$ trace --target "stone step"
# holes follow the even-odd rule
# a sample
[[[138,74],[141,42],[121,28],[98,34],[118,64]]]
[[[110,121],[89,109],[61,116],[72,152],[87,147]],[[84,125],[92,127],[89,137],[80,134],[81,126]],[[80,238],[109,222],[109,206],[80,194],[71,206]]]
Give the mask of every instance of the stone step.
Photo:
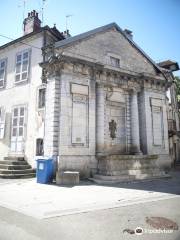
[[[108,169],[108,168],[112,170],[118,170],[118,171],[122,170],[135,169],[133,170],[140,169],[144,169],[157,168],[157,162],[156,160],[154,161],[143,160],[143,162],[135,160],[136,161],[126,160],[128,161],[124,160],[118,161],[115,160],[111,161],[113,160],[108,161],[100,160],[98,163],[98,168],[101,169]]]
[[[148,174],[142,174],[134,176],[129,176],[125,175],[119,176],[112,176],[99,175],[97,174],[93,176],[95,177],[88,179],[98,184],[106,185],[106,184],[108,185],[120,183],[126,182],[143,181],[164,178],[168,178],[172,177],[168,174],[163,173],[154,175]]]
[[[34,168],[33,170],[30,165],[24,159],[24,157],[10,156],[6,157],[5,156],[4,160],[0,161],[0,178],[12,179],[19,178],[35,177],[36,176]]]
[[[158,157],[158,155],[124,155],[116,154],[118,155],[113,154],[112,155],[102,156],[98,156],[98,159],[101,160],[134,160],[132,161],[137,160],[147,160],[145,161],[150,160],[157,159]]]
[[[20,161],[24,161],[25,160],[23,156],[8,156],[3,158],[5,159],[3,160],[9,160]]]
[[[176,162],[174,167],[176,170],[180,170],[180,162]]]
[[[168,174],[162,171],[161,172],[154,174],[142,174],[144,173],[135,176],[135,179],[138,180],[152,179],[157,178],[168,178],[172,177]]]
[[[112,176],[97,174],[96,173],[93,177],[93,178],[101,180],[110,181],[114,181],[129,180],[134,180],[135,178],[135,176],[131,175],[122,175]]]
[[[17,170],[4,170],[0,169],[0,174],[8,174],[6,175],[13,174],[13,175],[24,174],[35,173],[35,170],[31,169]]]
[[[123,180],[119,181],[115,180],[109,181],[111,180],[102,180],[94,178],[89,178],[89,180],[95,182],[96,184],[103,185],[110,185],[126,182],[131,182],[128,180]],[[133,181],[135,180],[130,180]]]
[[[28,165],[28,163],[24,160],[19,161],[11,160],[2,160],[1,159],[0,164],[5,165]]]
[[[0,171],[1,169],[16,170],[31,169],[31,166],[27,164],[25,165],[11,165],[5,164],[7,165],[3,164],[0,164]]]
[[[116,171],[112,170],[109,170],[109,171],[106,169],[99,169],[98,173],[102,175],[120,176],[123,175],[130,175],[145,174],[159,174],[160,172],[160,171],[157,167],[155,168],[139,169],[133,169],[119,170],[121,171],[115,170]]]
[[[0,174],[0,178],[7,179],[15,179],[24,178],[22,179],[27,178],[33,178],[37,175],[34,173],[28,173],[26,174]]]

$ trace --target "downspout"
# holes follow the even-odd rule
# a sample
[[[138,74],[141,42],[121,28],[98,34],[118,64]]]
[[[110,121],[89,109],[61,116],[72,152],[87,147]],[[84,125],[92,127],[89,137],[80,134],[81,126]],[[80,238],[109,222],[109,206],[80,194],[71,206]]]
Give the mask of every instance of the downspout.
[[[45,62],[46,56],[45,55],[45,51],[44,51],[47,41],[46,34],[46,30],[44,30],[43,33],[43,47],[42,51],[43,59],[43,65]],[[43,142],[43,157],[44,155],[44,145],[45,131],[45,123],[46,109],[46,94],[47,94],[45,91],[45,99],[44,114],[44,127]],[[44,71],[43,73],[44,69],[42,67],[42,75],[43,79],[42,80],[44,79]]]

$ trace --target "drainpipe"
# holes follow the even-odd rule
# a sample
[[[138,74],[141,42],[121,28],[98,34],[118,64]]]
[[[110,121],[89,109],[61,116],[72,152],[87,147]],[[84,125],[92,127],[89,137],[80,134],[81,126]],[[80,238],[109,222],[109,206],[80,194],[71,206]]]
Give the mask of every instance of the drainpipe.
[[[45,63],[45,56],[46,58],[44,49],[45,48],[47,41],[46,34],[46,30],[44,30],[43,35],[43,48],[42,52],[43,56],[43,63]],[[43,157],[44,155],[44,145],[45,131],[45,123],[46,109],[46,91],[45,93],[45,99],[44,114],[44,127],[43,142]],[[43,74],[43,68],[42,70],[42,76]]]

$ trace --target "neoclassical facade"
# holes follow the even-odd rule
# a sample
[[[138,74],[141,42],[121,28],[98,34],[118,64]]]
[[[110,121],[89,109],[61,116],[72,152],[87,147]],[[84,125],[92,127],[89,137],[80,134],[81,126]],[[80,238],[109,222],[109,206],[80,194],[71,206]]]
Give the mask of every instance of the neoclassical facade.
[[[171,166],[171,161],[169,155],[166,98],[166,89],[167,85],[171,80],[167,72],[154,63],[133,41],[131,32],[126,30],[122,31],[117,24],[113,23],[102,27],[55,43],[54,46],[44,49],[46,56],[46,61],[40,64],[44,71],[44,77],[47,81],[46,90],[45,120],[44,153],[45,156],[56,156],[58,160],[58,167],[59,171],[68,170],[79,170],[82,177],[88,177],[98,173],[104,175],[118,176],[128,174],[132,176],[151,173],[157,173],[156,169],[162,170]]]
[[[173,81],[172,73],[167,69],[154,63],[137,45],[133,40],[131,31],[121,29],[115,22],[79,35],[71,37],[67,31],[63,33],[58,31],[55,26],[51,28],[47,26],[41,27],[40,20],[36,11],[32,11],[24,21],[24,36],[19,38],[0,47],[0,159],[1,163],[0,172],[0,177],[23,177],[32,176],[31,168],[36,168],[36,159],[47,157],[56,159],[58,163],[58,172],[67,170],[80,172],[82,178],[90,177],[106,181],[143,178],[162,176],[164,170],[171,167],[172,161],[169,154],[167,118],[167,106],[166,91]],[[18,168],[11,163],[20,159],[24,165]]]

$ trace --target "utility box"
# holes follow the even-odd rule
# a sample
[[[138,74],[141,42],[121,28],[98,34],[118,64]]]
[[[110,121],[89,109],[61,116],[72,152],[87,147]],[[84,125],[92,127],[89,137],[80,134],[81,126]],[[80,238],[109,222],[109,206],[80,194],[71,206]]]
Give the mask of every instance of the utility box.
[[[42,183],[44,184],[49,183],[53,181],[54,167],[54,163],[53,159],[38,159],[37,162],[37,166],[36,173],[37,183]]]

